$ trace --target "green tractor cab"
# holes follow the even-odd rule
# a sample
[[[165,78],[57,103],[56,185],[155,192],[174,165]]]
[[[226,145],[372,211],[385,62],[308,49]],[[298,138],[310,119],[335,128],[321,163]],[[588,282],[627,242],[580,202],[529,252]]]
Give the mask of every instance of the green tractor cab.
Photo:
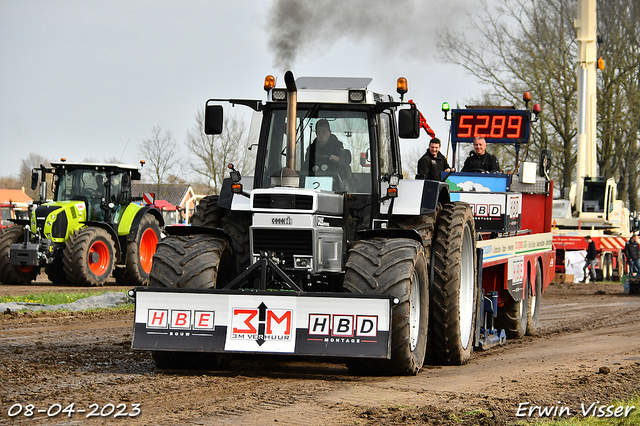
[[[121,164],[70,163],[63,161],[52,163],[50,168],[43,166],[32,171],[32,189],[36,188],[40,179],[40,199],[32,211],[28,220],[15,220],[16,225],[5,229],[0,240],[0,281],[4,284],[26,284],[34,280],[43,267],[52,283],[69,283],[81,286],[102,286],[112,274],[120,285],[148,285],[152,261],[164,222],[161,213],[157,208],[135,204],[131,192],[131,180],[140,180],[140,173],[136,167]],[[53,200],[47,200],[47,175],[52,175]]]

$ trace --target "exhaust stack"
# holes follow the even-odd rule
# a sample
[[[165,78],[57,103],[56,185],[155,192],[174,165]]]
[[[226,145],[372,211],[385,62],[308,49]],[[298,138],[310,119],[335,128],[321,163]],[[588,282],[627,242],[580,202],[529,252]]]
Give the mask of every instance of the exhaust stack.
[[[296,134],[297,104],[297,89],[292,71],[286,71],[284,78],[287,90],[287,135],[286,158],[286,167],[281,169],[271,176],[271,182],[272,186],[299,187],[299,177],[295,170],[295,156]]]

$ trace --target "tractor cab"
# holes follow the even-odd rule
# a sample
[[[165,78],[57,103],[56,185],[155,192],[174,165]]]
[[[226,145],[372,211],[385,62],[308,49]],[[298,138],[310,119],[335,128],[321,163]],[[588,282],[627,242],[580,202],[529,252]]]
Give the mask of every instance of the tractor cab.
[[[89,168],[87,164],[78,165],[62,163],[52,163],[55,169],[54,180],[54,201],[58,202],[81,201],[85,204],[88,221],[103,221],[115,223],[119,223],[124,207],[131,202],[131,169],[125,166],[93,165]]]

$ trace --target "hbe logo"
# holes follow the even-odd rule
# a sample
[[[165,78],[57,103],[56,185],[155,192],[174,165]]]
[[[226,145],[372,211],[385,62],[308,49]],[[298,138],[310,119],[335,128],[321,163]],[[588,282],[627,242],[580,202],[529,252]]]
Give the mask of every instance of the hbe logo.
[[[215,311],[168,310],[148,309],[147,328],[158,329],[165,329],[204,330],[214,330],[214,325]]]

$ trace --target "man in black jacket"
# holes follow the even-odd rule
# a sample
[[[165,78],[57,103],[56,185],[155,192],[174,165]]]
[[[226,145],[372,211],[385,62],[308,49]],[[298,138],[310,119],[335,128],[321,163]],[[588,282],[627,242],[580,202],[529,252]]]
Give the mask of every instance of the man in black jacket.
[[[486,140],[481,137],[476,137],[473,144],[474,150],[466,160],[462,169],[462,172],[464,172],[498,173],[500,170],[499,163],[496,156],[486,152]]]
[[[624,252],[628,263],[629,269],[629,276],[637,276],[640,271],[640,247],[637,241],[637,237],[634,233],[625,245]]]
[[[417,170],[416,179],[441,180],[441,173],[450,171],[450,167],[445,156],[440,151],[441,143],[438,138],[433,138],[430,142],[429,149],[419,160]]]
[[[333,172],[339,174],[342,179],[347,179],[351,177],[351,152],[345,148],[343,144],[331,131],[329,123],[326,119],[321,119],[316,124],[316,138],[309,146],[306,153],[303,170],[307,170],[312,174],[317,175],[321,175],[325,172]]]
[[[587,252],[585,259],[585,264],[583,268],[583,279],[581,282],[585,283],[588,282],[587,278],[587,269],[591,266],[589,273],[591,280],[595,282],[596,278],[596,271],[595,273],[596,266],[597,250],[594,242],[590,236],[586,236],[585,240],[588,244]]]

